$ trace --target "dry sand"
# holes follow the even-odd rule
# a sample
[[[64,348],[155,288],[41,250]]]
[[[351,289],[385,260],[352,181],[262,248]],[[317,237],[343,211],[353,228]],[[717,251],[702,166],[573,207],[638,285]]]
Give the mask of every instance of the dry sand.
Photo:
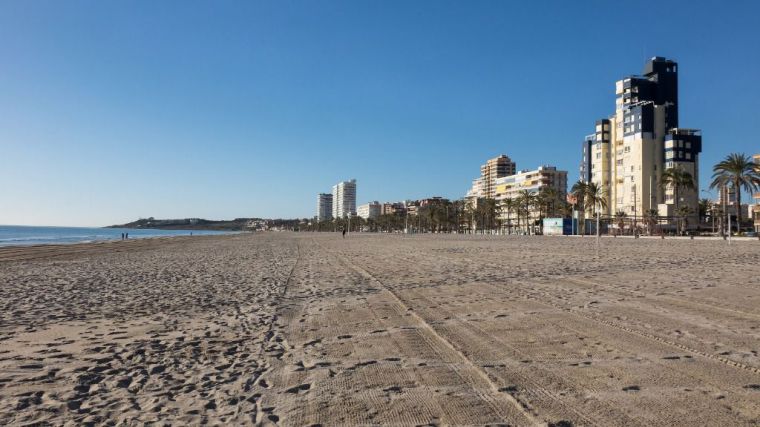
[[[251,235],[180,238],[0,250],[0,425],[40,423],[62,424],[170,422],[174,424],[388,424],[637,425],[759,425],[760,416],[760,243],[715,241],[603,239],[602,257],[594,259],[593,239],[561,237],[404,236],[316,234],[270,233]]]

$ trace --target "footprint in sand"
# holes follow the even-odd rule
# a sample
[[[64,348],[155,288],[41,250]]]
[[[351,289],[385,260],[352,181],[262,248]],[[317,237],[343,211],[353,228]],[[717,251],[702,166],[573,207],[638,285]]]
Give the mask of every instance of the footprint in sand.
[[[311,384],[307,383],[289,388],[285,390],[286,393],[297,394],[301,394],[306,392],[311,389]]]

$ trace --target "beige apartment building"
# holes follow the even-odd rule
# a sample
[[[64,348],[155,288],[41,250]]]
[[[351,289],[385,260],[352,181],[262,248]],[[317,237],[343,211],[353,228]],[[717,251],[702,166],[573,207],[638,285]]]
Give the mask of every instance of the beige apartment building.
[[[358,216],[364,219],[376,219],[381,215],[382,205],[378,201],[374,201],[369,203],[361,205],[357,207],[357,216]]]
[[[509,199],[517,199],[521,191],[526,190],[536,194],[548,188],[555,190],[558,200],[565,200],[567,191],[567,171],[558,170],[553,166],[541,166],[534,170],[524,170],[510,176],[498,178],[495,183],[494,198],[499,202]],[[530,221],[534,221],[540,219],[541,212],[537,207],[531,206],[528,216]],[[501,219],[506,221],[508,216],[511,222],[516,223],[516,218],[514,212],[510,215],[502,211]]]
[[[404,202],[387,202],[382,204],[381,211],[381,215],[400,215],[404,214],[406,210]]]
[[[698,214],[698,194],[699,155],[702,147],[702,138],[699,130],[678,128],[678,66],[676,62],[660,57],[655,57],[646,62],[642,76],[631,76],[616,82],[616,113],[607,119],[597,120],[594,134],[586,137],[580,179],[603,186],[607,200],[607,208],[602,214],[610,216],[621,210],[631,216],[641,217],[645,211],[655,209],[661,217],[674,217],[676,207],[688,206],[692,213],[687,224],[696,227]],[[692,175],[696,189],[687,191],[681,190],[676,204],[673,188],[661,188],[660,181],[663,170],[677,166]]]
[[[497,179],[516,174],[516,164],[507,156],[503,154],[498,157],[487,160],[485,164],[480,167],[481,173],[480,177],[474,180],[471,192],[479,198],[495,198],[495,187]]]
[[[491,198],[499,202],[509,199],[517,199],[521,191],[526,190],[537,195],[542,189],[551,188],[555,190],[558,200],[565,200],[567,192],[567,171],[558,170],[553,166],[542,166],[534,170],[524,170],[495,178],[490,185],[490,192],[486,191],[487,187],[481,184],[486,180],[485,175],[492,170],[481,166],[481,177],[473,181],[472,186],[465,198],[476,206],[479,199]],[[531,221],[539,219],[540,211],[532,205],[528,216]],[[505,221],[509,218],[513,224],[516,223],[516,216],[514,212],[509,215],[503,210],[500,218]],[[513,169],[515,164],[510,161]]]

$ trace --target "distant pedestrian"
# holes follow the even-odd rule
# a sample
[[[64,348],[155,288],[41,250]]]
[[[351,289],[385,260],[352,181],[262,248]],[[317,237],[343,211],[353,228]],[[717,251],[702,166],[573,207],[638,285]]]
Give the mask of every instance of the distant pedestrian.
[[[121,235],[121,240],[124,240],[125,238],[125,233],[122,232]]]
[[[345,238],[346,232],[346,228],[343,228],[342,230],[342,234],[343,238]]]
[[[127,233],[125,233],[125,239],[128,239],[129,234]]]

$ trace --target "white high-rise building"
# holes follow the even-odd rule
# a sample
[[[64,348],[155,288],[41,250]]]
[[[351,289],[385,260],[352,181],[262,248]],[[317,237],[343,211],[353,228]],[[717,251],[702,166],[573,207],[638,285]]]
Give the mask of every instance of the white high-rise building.
[[[343,218],[356,215],[356,182],[355,178],[350,180],[341,182],[333,186],[333,190],[332,194],[333,198],[333,203],[332,212],[334,218]]]
[[[318,221],[331,220],[333,217],[333,195],[328,193],[321,193],[318,195],[317,218]]]

